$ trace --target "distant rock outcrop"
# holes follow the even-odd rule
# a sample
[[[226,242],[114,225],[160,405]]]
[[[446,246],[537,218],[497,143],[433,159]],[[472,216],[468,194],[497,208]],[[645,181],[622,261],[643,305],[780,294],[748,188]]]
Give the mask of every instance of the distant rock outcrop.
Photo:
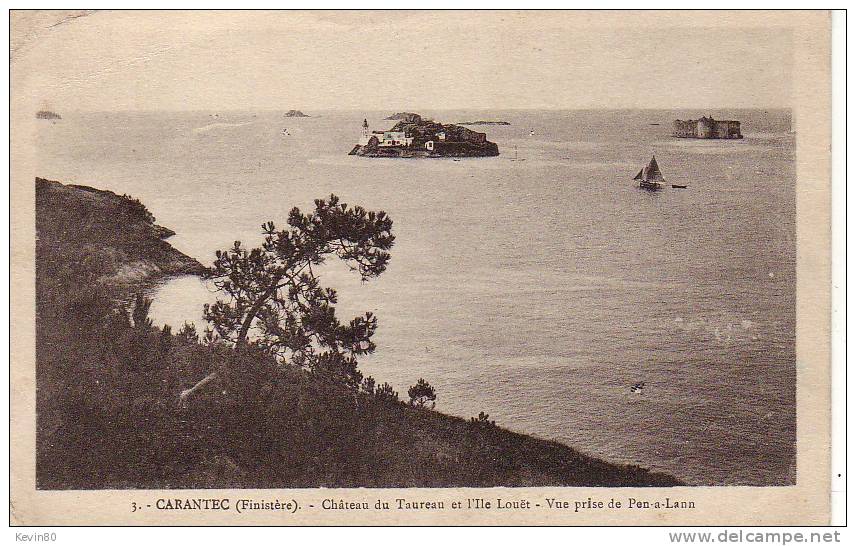
[[[511,125],[508,121],[479,120],[476,121],[458,122],[457,125]]]
[[[387,117],[383,119],[388,120],[394,120],[399,121],[414,122],[420,120],[421,116],[417,114],[409,112],[399,112]]]
[[[54,112],[45,110],[41,110],[36,113],[36,119],[51,119],[55,120],[62,119],[60,115]]]
[[[302,118],[311,117],[311,116],[304,114],[302,111],[298,110],[290,110],[284,114],[284,117],[295,117]]]

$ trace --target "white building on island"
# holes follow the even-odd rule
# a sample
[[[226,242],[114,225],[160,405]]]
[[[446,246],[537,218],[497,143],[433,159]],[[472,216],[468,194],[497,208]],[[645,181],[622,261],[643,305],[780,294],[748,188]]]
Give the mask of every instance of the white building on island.
[[[364,118],[362,134],[359,143],[362,146],[373,144],[380,147],[406,147],[412,145],[414,139],[403,131],[374,131],[370,132],[368,122]],[[374,138],[375,142],[371,142]]]

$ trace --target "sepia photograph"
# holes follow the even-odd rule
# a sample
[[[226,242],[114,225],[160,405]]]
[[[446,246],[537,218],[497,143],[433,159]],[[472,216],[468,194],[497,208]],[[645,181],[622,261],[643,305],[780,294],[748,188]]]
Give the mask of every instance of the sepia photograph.
[[[12,480],[26,498],[120,499],[110,523],[162,524],[161,518],[246,510],[296,512],[288,522],[355,523],[370,510],[377,522],[449,512],[509,509],[530,523],[613,507],[634,524],[663,513],[697,522],[719,521],[716,508],[694,494],[796,495],[804,485],[825,499],[812,509],[781,506],[784,521],[828,515],[828,317],[804,321],[802,313],[828,313],[828,279],[807,280],[807,308],[798,306],[798,261],[828,277],[827,239],[799,235],[802,222],[829,231],[827,212],[803,218],[799,192],[828,197],[828,12],[260,11],[101,11],[11,10],[12,200],[16,248],[27,249],[13,263],[13,317],[33,323],[12,364],[13,405],[29,435]],[[12,522],[52,522],[57,513],[12,510]],[[211,490],[233,491],[224,508],[213,505]],[[800,404],[827,402],[803,420]],[[800,69],[814,54],[820,59],[813,76]],[[502,488],[456,497],[461,488]],[[814,449],[816,469],[797,462]],[[811,341],[798,359],[798,338]]]

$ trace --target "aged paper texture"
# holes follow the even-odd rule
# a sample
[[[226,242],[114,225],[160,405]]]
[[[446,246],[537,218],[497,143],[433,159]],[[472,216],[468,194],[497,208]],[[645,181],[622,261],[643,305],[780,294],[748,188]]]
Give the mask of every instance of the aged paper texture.
[[[16,525],[800,525],[829,523],[830,14],[822,11],[364,11],[12,11],[11,16],[11,522]]]

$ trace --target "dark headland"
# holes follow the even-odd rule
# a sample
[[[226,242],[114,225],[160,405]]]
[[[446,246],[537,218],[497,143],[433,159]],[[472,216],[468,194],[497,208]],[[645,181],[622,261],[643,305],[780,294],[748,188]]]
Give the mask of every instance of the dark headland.
[[[391,129],[380,131],[370,131],[367,120],[363,122],[363,133],[357,145],[348,154],[369,157],[398,158],[482,157],[499,156],[499,149],[495,143],[487,140],[487,135],[459,125],[451,124],[443,124],[424,118],[414,113],[399,113],[394,116],[404,116]]]
[[[118,285],[134,285],[168,275],[201,273],[204,268],[198,261],[185,255],[174,248],[165,240],[175,234],[170,229],[155,224],[153,216],[140,201],[129,196],[121,196],[112,192],[79,185],[67,185],[36,177],[37,258],[50,258],[37,260],[37,278],[65,278],[70,269],[79,265],[98,275],[93,278],[97,284]]]
[[[283,114],[283,117],[299,117],[301,118],[312,117],[308,115],[299,110],[290,110]]]
[[[155,219],[140,201],[97,189],[36,179],[37,437],[37,487],[41,489],[202,488],[536,486],[680,486],[675,478],[635,466],[614,464],[587,456],[562,444],[512,432],[483,419],[468,420],[405,404],[392,397],[368,394],[322,380],[307,371],[277,364],[261,353],[235,354],[231,348],[185,325],[157,328],[148,317],[148,300],[136,295],[140,287],[172,275],[201,273],[202,266],[164,241],[173,232],[154,223]],[[226,360],[237,358],[239,374],[228,379],[229,388],[201,394],[188,406],[177,405],[177,394]]]

